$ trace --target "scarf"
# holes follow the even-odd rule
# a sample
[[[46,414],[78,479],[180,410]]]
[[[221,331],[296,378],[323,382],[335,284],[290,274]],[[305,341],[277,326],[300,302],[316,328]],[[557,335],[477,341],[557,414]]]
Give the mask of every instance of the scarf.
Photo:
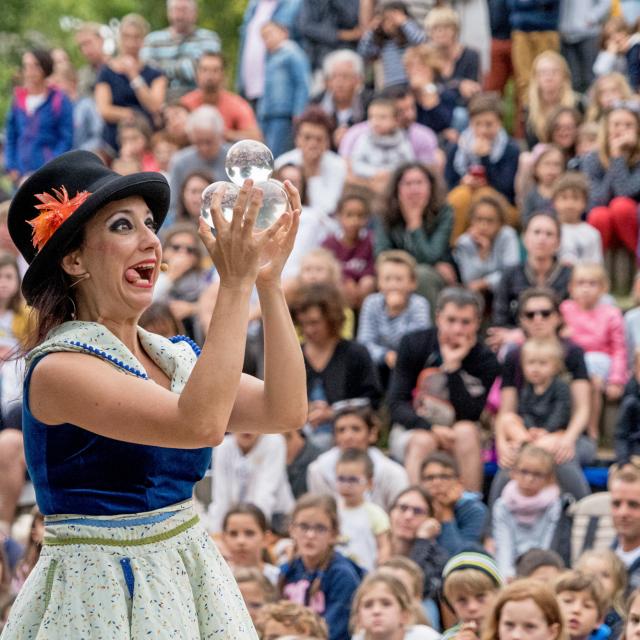
[[[549,485],[544,488],[534,496],[525,496],[519,490],[515,481],[511,480],[505,487],[501,496],[508,510],[512,513],[518,524],[526,526],[532,526],[539,518],[559,497],[559,487],[555,484]]]
[[[481,159],[472,151],[476,138],[470,126],[462,132],[458,141],[458,147],[454,155],[453,164],[456,173],[461,176],[465,175],[471,165],[477,165],[481,164]],[[501,128],[493,141],[489,157],[491,165],[497,163],[504,155],[509,139],[505,129]]]
[[[52,330],[43,343],[33,349],[26,357],[27,370],[37,358],[53,352],[67,351],[85,353],[98,357],[124,373],[148,380],[149,378],[143,366],[120,340],[104,326],[98,323],[81,321],[68,321]],[[187,337],[183,336],[168,339],[138,327],[138,337],[146,353],[171,381],[170,390],[179,394],[187,382],[200,351],[199,347]]]

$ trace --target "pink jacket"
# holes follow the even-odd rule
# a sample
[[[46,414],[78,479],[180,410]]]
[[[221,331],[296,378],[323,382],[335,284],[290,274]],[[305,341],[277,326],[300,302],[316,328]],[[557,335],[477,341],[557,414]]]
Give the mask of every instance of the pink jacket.
[[[586,352],[603,352],[611,357],[611,365],[608,382],[612,384],[625,384],[627,380],[627,358],[623,317],[621,311],[615,306],[608,304],[599,304],[591,310],[585,310],[580,307],[572,300],[566,300],[559,306],[569,332],[568,337]]]

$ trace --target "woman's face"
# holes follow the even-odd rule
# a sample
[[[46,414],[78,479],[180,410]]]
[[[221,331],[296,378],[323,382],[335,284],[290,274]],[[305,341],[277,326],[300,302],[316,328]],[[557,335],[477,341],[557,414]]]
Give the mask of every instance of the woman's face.
[[[524,243],[529,258],[541,258],[546,259],[555,257],[559,247],[559,236],[557,227],[554,221],[548,216],[539,216],[534,217],[529,224],[524,235]]]
[[[26,52],[22,58],[22,74],[24,85],[43,83],[45,79],[45,74],[36,57],[31,52]]]
[[[87,273],[91,276],[80,282],[76,288],[79,300],[78,311],[88,319],[102,318],[106,320],[115,321],[139,316],[152,302],[153,288],[158,276],[161,257],[161,245],[155,232],[155,223],[151,212],[143,199],[137,195],[105,205],[86,225],[84,242],[81,248],[64,257],[62,265],[72,278]]]
[[[640,640],[640,596],[637,596],[631,604],[625,626],[624,634],[625,640]]]
[[[198,249],[197,244],[198,240],[191,233],[176,233],[169,238],[166,242],[163,251],[163,257],[169,262],[174,258],[178,256],[188,257],[194,267],[198,261]]]
[[[545,94],[554,94],[559,93],[562,87],[564,79],[563,68],[554,60],[544,58],[537,63],[534,74],[540,91]]]
[[[404,172],[398,184],[398,199],[402,209],[424,209],[428,203],[431,196],[431,185],[426,175],[419,168],[411,168]]]
[[[458,37],[458,33],[455,27],[449,24],[440,24],[432,27],[429,31],[430,38],[433,45],[438,48],[448,48],[452,47],[456,44]]]
[[[331,335],[329,324],[319,307],[310,307],[310,308],[297,314],[297,323],[299,326],[305,343],[314,344],[323,344],[330,339]]]
[[[202,206],[202,192],[209,184],[206,180],[199,176],[193,176],[188,179],[183,188],[183,201],[185,210],[189,217],[197,221],[200,215]]]
[[[414,490],[404,494],[398,499],[396,504],[390,512],[391,531],[393,536],[403,540],[413,540],[419,527],[429,516],[429,506],[421,495]]]
[[[638,133],[638,125],[637,118],[630,112],[625,109],[619,109],[614,111],[609,115],[607,129],[609,140],[624,135],[632,133],[637,137]]]
[[[509,601],[505,603],[500,614],[498,633],[499,640],[556,640],[559,632],[559,623],[549,624],[547,621],[542,610],[532,598],[527,598],[519,601]]]
[[[573,114],[566,112],[559,115],[552,131],[552,142],[563,149],[570,149],[576,142],[578,130],[578,125]]]
[[[140,28],[133,24],[126,24],[121,27],[119,37],[121,54],[128,55],[137,58],[144,41],[144,34]]]
[[[550,299],[541,296],[528,299],[520,313],[520,323],[525,333],[528,337],[540,339],[548,339],[556,336],[560,321],[560,316]]]

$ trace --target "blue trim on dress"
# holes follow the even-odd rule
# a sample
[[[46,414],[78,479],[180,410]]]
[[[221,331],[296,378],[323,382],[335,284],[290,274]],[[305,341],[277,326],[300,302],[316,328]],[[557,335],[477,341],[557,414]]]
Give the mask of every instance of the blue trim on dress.
[[[98,356],[108,361],[127,372],[132,374],[142,379],[147,380],[149,375],[131,366],[126,364],[121,360],[115,357],[111,354],[86,343],[79,341],[64,340],[64,342],[70,345],[81,349],[90,354]]]
[[[95,518],[87,517],[59,520],[54,521],[46,524],[59,525],[81,525],[108,528],[124,528],[134,526],[160,523],[174,516],[178,511],[170,511],[146,517],[117,520],[106,520]]]
[[[121,558],[120,562],[124,577],[129,593],[130,597],[133,598],[134,589],[135,585],[135,579],[131,565],[131,561],[129,557],[125,558]]]
[[[197,357],[199,357],[201,353],[201,349],[195,341],[189,337],[184,335],[177,335],[168,339],[174,344],[181,342],[186,342],[192,349]]]

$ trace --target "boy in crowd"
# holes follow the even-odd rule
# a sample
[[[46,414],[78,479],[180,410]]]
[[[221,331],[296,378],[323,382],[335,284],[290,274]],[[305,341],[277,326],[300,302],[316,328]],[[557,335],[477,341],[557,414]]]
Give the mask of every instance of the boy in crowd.
[[[566,624],[567,632],[570,640],[593,640],[609,638],[611,630],[603,624],[604,617],[608,609],[609,605],[599,580],[596,576],[578,571],[571,571],[562,575],[555,584],[555,593]]]
[[[442,636],[442,640],[477,640],[480,636],[480,631],[484,621],[490,612],[495,598],[503,582],[497,566],[492,558],[484,553],[472,551],[466,551],[453,556],[446,564],[443,571],[443,591],[446,601],[453,610],[458,621],[456,625],[447,630]]]
[[[429,304],[426,299],[415,292],[417,282],[416,275],[416,260],[407,252],[400,250],[390,250],[381,253],[376,262],[378,292],[370,294],[364,301],[359,318],[357,340],[365,345],[378,369],[382,383],[386,388],[391,372],[395,366],[399,343],[403,336],[414,331],[427,328],[431,325]]]
[[[366,498],[366,493],[371,489],[374,470],[373,463],[366,451],[355,449],[347,449],[341,454],[336,466],[336,475],[338,499],[338,511],[340,522],[340,530],[345,546],[344,553],[350,557],[359,565],[369,571],[389,559],[391,552],[389,534],[390,526],[389,517],[383,509]]]
[[[566,568],[562,558],[556,551],[536,548],[529,550],[521,555],[516,561],[515,567],[516,573],[516,578],[530,578],[540,580],[551,584]]]

